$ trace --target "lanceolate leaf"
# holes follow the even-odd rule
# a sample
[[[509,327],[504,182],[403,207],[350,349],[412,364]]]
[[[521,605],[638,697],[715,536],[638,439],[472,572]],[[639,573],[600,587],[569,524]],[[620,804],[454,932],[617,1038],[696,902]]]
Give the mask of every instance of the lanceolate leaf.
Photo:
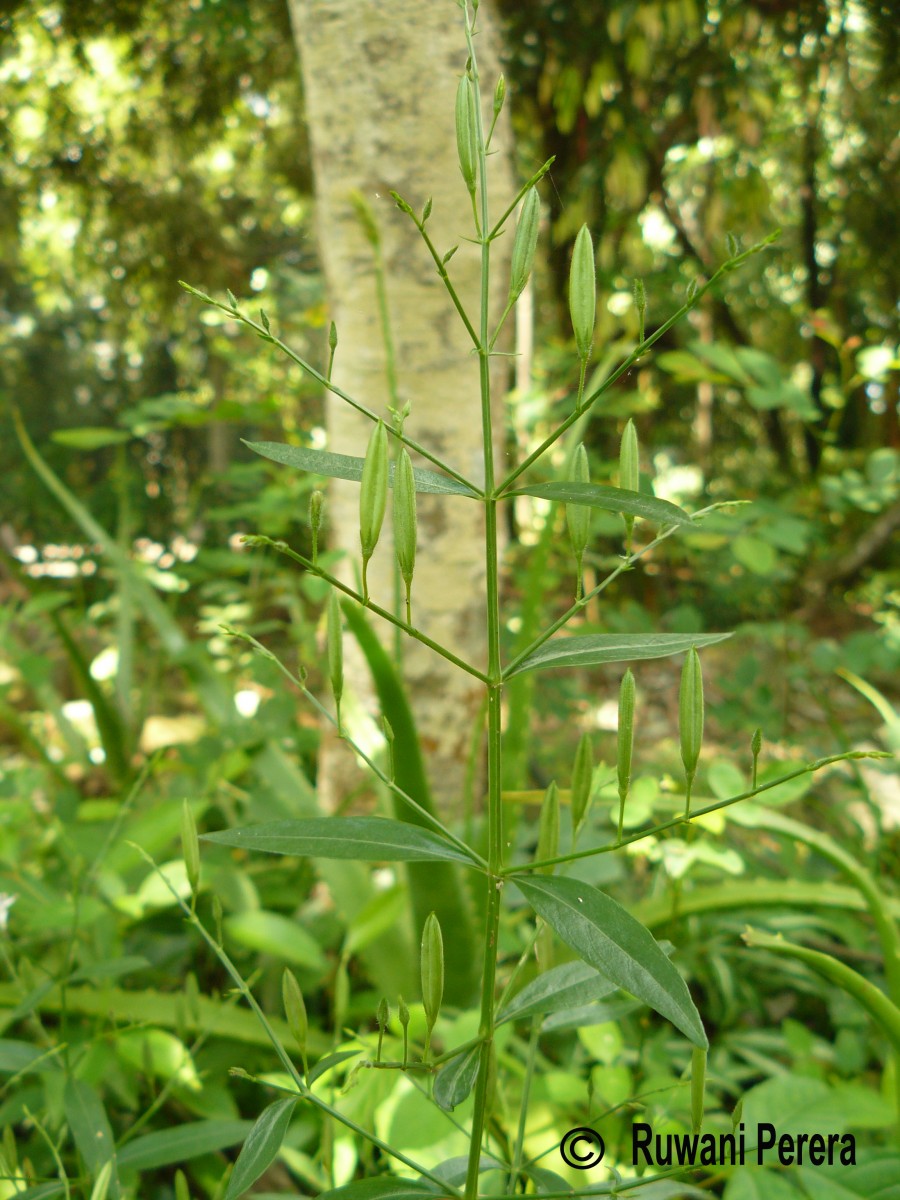
[[[585,962],[576,961],[562,964],[541,974],[513,997],[498,1014],[496,1019],[497,1025],[528,1016],[547,1014],[590,1003],[611,994],[617,990],[617,986]]]
[[[674,504],[640,492],[599,484],[575,482],[549,482],[542,484],[537,484],[505,493],[505,496],[528,495],[569,504],[573,503],[644,518],[661,525],[673,525],[688,526],[693,524],[691,516]]]
[[[564,877],[532,876],[515,879],[516,884],[534,910],[583,960],[603,973],[610,981],[643,1001],[674,1024],[695,1045],[706,1048],[708,1043],[699,1014],[682,977],[647,929],[618,904],[600,891],[580,881]]]
[[[434,1187],[424,1183],[387,1176],[381,1176],[355,1181],[341,1187],[322,1193],[318,1200],[419,1200],[423,1197],[434,1197],[440,1194],[436,1192]]]
[[[365,861],[451,861],[474,865],[471,859],[439,835],[414,825],[382,817],[326,817],[280,821],[204,835],[203,839],[246,849],[302,857],[316,857]]]
[[[710,645],[730,637],[730,633],[701,635],[660,634],[610,635],[603,634],[554,638],[545,643],[504,676],[510,678],[524,671],[550,667],[581,667],[605,663],[622,662],[665,657],[696,647]]]
[[[273,442],[252,442],[244,441],[245,445],[256,453],[278,463],[328,477],[338,478],[360,482],[364,462],[363,458]],[[451,477],[423,468],[414,468],[413,472],[417,492],[461,495],[471,497],[475,495],[472,491]],[[395,465],[390,463],[389,486],[393,486]]]
[[[440,1108],[450,1112],[471,1093],[477,1078],[480,1050],[480,1046],[477,1045],[451,1059],[441,1067],[433,1085],[433,1098]]]
[[[246,1192],[272,1163],[277,1155],[288,1127],[296,1100],[292,1097],[287,1097],[268,1106],[254,1124],[242,1148],[229,1182],[224,1200],[236,1200]]]
[[[102,1101],[93,1086],[83,1080],[71,1078],[66,1083],[63,1096],[65,1116],[79,1151],[90,1172],[95,1176],[107,1161],[115,1159],[115,1144],[110,1124]],[[117,1197],[119,1193],[118,1181],[114,1176],[109,1194]]]

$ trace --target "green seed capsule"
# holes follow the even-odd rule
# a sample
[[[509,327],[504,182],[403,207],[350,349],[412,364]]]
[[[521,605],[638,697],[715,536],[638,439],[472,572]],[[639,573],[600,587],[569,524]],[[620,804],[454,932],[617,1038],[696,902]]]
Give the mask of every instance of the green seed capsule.
[[[581,736],[576,752],[573,766],[571,788],[571,810],[574,835],[584,819],[591,794],[593,771],[592,743],[589,735],[586,733]]]
[[[639,344],[643,344],[645,337],[645,324],[646,298],[643,280],[637,277],[634,282],[633,288],[634,302],[638,313],[639,323],[639,329],[638,340]]]
[[[539,825],[538,841],[536,851],[536,860],[540,861],[556,857],[559,852],[559,795],[557,786],[554,780],[547,788],[541,810]],[[543,874],[552,874],[554,870],[553,864],[539,868]]]
[[[410,1020],[410,1014],[409,1009],[401,995],[398,999],[398,1018],[403,1031],[403,1066],[406,1067],[408,1060],[408,1032]]]
[[[639,492],[640,484],[639,453],[638,439],[633,420],[629,419],[624,429],[620,445],[620,461],[619,484],[621,488]],[[631,552],[634,521],[633,515],[624,515],[626,530],[627,550]]]
[[[587,226],[583,224],[576,238],[570,271],[569,288],[569,308],[576,345],[580,358],[585,361],[590,357],[595,322],[596,302],[596,290],[594,252],[591,236]]]
[[[752,776],[751,785],[754,790],[757,786],[758,770],[758,761],[762,746],[762,730],[757,728],[752,737],[751,744],[752,766]]]
[[[692,1051],[691,1076],[691,1107],[692,1133],[699,1133],[702,1126],[707,1058],[707,1050],[695,1046]]]
[[[681,679],[679,702],[679,723],[681,755],[685,770],[687,785],[685,816],[689,818],[692,787],[702,745],[704,718],[704,704],[702,674],[699,657],[693,646],[686,657]]]
[[[394,541],[400,573],[406,587],[406,623],[411,624],[411,589],[416,557],[417,529],[416,486],[410,457],[406,449],[402,447],[395,466],[393,507]]]
[[[377,1063],[381,1061],[383,1042],[384,1036],[389,1020],[389,1006],[386,998],[382,997],[378,1005],[376,1012],[376,1020],[379,1031],[376,1058]]]
[[[284,969],[282,981],[282,999],[287,1022],[292,1035],[298,1046],[304,1066],[304,1073],[308,1072],[307,1060],[308,1016],[302,992],[294,975],[289,969]]]
[[[623,834],[625,805],[630,787],[632,764],[634,732],[635,694],[635,682],[631,670],[627,669],[620,686],[618,713],[617,760],[617,775],[619,802],[618,838],[620,842]]]
[[[493,112],[495,117],[499,114],[502,109],[505,98],[506,90],[505,77],[501,74],[498,80],[495,90],[493,104]]]
[[[430,1045],[431,1033],[440,1011],[444,988],[444,955],[441,929],[436,915],[433,911],[426,919],[423,929],[420,960],[422,995],[426,1021],[425,1057],[427,1058]]]
[[[183,855],[187,876],[193,896],[196,896],[199,885],[200,866],[199,843],[196,823],[188,801],[183,800],[181,834]]]
[[[467,189],[474,200],[477,174],[477,144],[475,98],[473,94],[473,85],[467,74],[462,76],[457,89],[455,113],[457,144],[460,168]]]
[[[513,303],[522,293],[532,270],[536,249],[540,220],[540,199],[536,188],[531,187],[525,195],[518,220],[512,254],[511,279],[509,295],[509,303]]]
[[[362,472],[360,498],[360,536],[363,559],[363,598],[368,601],[367,577],[367,566],[378,542],[386,509],[389,478],[389,461],[387,433],[383,422],[379,420],[369,441]]]
[[[333,587],[329,597],[327,613],[327,630],[326,635],[329,676],[335,701],[338,729],[340,733],[340,709],[344,683],[343,667],[342,616],[337,592]]]
[[[324,505],[324,494],[318,490],[314,490],[310,495],[309,516],[309,522],[311,531],[312,549],[312,559],[313,565],[317,565],[319,534],[321,528]]]
[[[583,558],[590,534],[591,510],[588,505],[566,504],[566,519],[577,566],[576,599],[580,599],[582,595],[582,568]],[[575,451],[572,472],[572,481],[579,483],[590,483],[590,476],[587,452],[582,442]]]

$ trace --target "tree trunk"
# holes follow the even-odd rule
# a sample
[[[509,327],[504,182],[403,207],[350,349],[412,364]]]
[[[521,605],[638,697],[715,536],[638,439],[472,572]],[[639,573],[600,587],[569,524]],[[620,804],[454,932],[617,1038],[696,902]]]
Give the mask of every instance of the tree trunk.
[[[358,191],[373,211],[381,237],[400,402],[412,402],[404,431],[480,484],[483,476],[477,357],[412,221],[397,210],[389,194],[394,189],[419,212],[430,195],[435,203],[427,229],[441,254],[460,243],[449,270],[460,295],[477,328],[480,251],[461,238],[472,236],[469,201],[458,167],[454,113],[456,86],[467,59],[462,21],[456,4],[398,0],[388,6],[349,0],[288,0],[302,72],[315,182],[319,243],[331,311],[339,336],[333,380],[350,394],[386,417],[390,391],[376,292],[373,252],[351,200]],[[419,540],[413,595],[413,624],[461,656],[482,665],[486,657],[482,506],[462,498],[422,495],[418,500]],[[404,641],[403,668],[435,794],[444,809],[458,809],[464,782],[468,746],[483,692],[479,683],[418,643]],[[351,582],[360,559],[358,485],[333,481],[327,512],[329,544],[349,552],[341,568]],[[362,455],[373,426],[339,401],[328,398],[329,449]],[[389,518],[368,572],[372,599],[389,608],[394,603],[394,571]],[[487,120],[499,66],[487,2],[479,5],[477,46]],[[493,211],[498,215],[513,194],[508,135],[503,124],[494,136]],[[326,807],[345,792],[346,750],[326,748],[320,770]],[[499,311],[508,286],[509,235],[496,241],[491,296]],[[348,644],[348,676],[363,693],[367,672]],[[497,399],[506,382],[503,358],[493,388]],[[391,631],[377,629],[386,645],[394,644]],[[502,408],[495,409],[495,429],[502,430]]]

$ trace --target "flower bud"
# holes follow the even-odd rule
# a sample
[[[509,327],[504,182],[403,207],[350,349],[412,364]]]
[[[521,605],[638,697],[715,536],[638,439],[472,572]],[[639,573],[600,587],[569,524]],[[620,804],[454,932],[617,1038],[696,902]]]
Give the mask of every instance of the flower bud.
[[[590,532],[591,510],[588,505],[566,504],[566,517],[571,541],[577,565],[576,598],[580,600],[582,593],[582,563]],[[590,483],[588,455],[582,442],[575,451],[572,472],[572,481],[579,483]]]
[[[332,587],[328,602],[326,632],[327,658],[330,680],[335,701],[338,730],[340,733],[340,708],[343,691],[343,659],[342,616],[337,591]]]
[[[591,794],[593,774],[593,763],[591,737],[586,733],[581,736],[576,752],[573,766],[571,788],[571,811],[574,836],[584,819]]]
[[[387,433],[383,422],[379,420],[369,441],[361,477],[360,506],[360,536],[363,559],[363,599],[368,602],[367,567],[379,538],[386,509],[389,475],[389,461]]]
[[[536,187],[530,187],[523,200],[516,230],[512,254],[511,277],[509,297],[509,303],[514,302],[522,293],[530,275],[534,261],[540,221],[540,200]]]
[[[193,896],[196,896],[199,885],[200,866],[199,843],[196,823],[189,803],[185,798],[182,808],[182,815],[181,834],[183,855],[187,876]]]
[[[458,155],[461,172],[467,189],[474,199],[477,174],[477,144],[475,98],[473,92],[473,83],[465,73],[459,82],[456,98],[455,114]]]
[[[635,684],[633,675],[629,667],[623,677],[620,687],[618,714],[617,755],[617,775],[619,802],[618,839],[622,840],[624,820],[624,811],[631,779],[634,727],[635,695]]]
[[[287,968],[283,971],[282,986],[282,999],[287,1022],[292,1035],[298,1046],[304,1066],[304,1072],[308,1073],[307,1059],[308,1017],[302,992],[294,974]]]
[[[576,238],[570,270],[569,289],[569,308],[577,350],[581,359],[585,361],[590,357],[595,321],[596,299],[595,265],[593,243],[587,226],[583,224]]]
[[[538,841],[536,851],[536,861],[541,862],[546,859],[555,858],[559,852],[559,795],[557,786],[554,780],[549,786],[546,791],[540,814]],[[545,874],[552,874],[555,866],[551,864],[538,869]]]
[[[439,1014],[444,990],[444,957],[442,933],[436,916],[433,911],[426,919],[423,929],[420,960],[422,995],[426,1021],[426,1034],[425,1055],[427,1059],[432,1030]]]
[[[685,770],[687,785],[685,816],[689,818],[692,787],[702,745],[704,718],[704,704],[702,674],[699,657],[693,646],[686,657],[682,673],[679,700],[679,723],[681,755]]]
[[[398,999],[398,1018],[403,1031],[403,1066],[406,1067],[408,1060],[408,1034],[410,1019],[410,1011],[401,994]]]
[[[416,557],[417,529],[416,486],[410,457],[405,447],[401,449],[395,465],[393,507],[394,541],[399,570],[406,589],[406,622],[411,625],[411,589]]]

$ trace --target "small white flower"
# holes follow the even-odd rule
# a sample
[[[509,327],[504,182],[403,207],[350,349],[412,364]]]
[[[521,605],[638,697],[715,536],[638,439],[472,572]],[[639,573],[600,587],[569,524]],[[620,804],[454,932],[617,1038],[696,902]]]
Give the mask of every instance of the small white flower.
[[[13,895],[0,893],[0,933],[5,932],[7,927],[9,911],[18,898],[17,895]]]

